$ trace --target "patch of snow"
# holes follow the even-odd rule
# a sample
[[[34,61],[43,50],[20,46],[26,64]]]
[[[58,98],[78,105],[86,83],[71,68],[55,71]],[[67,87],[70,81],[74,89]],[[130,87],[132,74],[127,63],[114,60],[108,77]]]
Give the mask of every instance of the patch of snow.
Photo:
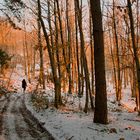
[[[47,130],[54,136],[56,140],[63,140],[67,139],[78,140],[116,140],[122,138],[126,139],[127,140],[135,140],[140,138],[140,119],[135,112],[131,113],[129,113],[121,108],[122,107],[116,107],[116,105],[110,102],[108,103],[109,113],[108,112],[109,123],[108,125],[104,125],[98,124],[93,123],[93,118],[94,114],[92,112],[87,114],[83,112],[77,110],[78,105],[78,103],[79,105],[77,97],[74,102],[75,102],[75,105],[71,106],[73,110],[66,110],[62,108],[58,110],[55,110],[57,109],[51,107],[45,110],[46,111],[36,112],[30,100],[30,95],[26,95],[26,105],[29,110],[33,113],[36,118],[42,122]],[[47,93],[51,94],[51,90],[47,89],[46,93]],[[115,129],[116,132],[112,132],[111,129]]]
[[[140,117],[138,117],[136,112],[129,112],[121,106],[119,106],[114,102],[115,100],[115,91],[113,85],[110,81],[107,86],[108,100],[108,118],[109,124],[107,125],[96,124],[94,123],[93,122],[94,113],[92,112],[86,114],[79,109],[79,103],[83,109],[85,101],[85,95],[79,100],[80,99],[76,95],[72,95],[68,96],[67,94],[63,94],[63,98],[68,100],[65,108],[61,108],[58,110],[54,109],[56,108],[50,107],[43,111],[37,112],[32,104],[31,99],[31,94],[26,94],[25,102],[27,107],[38,120],[44,124],[44,127],[54,136],[56,140],[67,140],[65,139],[74,140],[120,140],[118,139],[123,138],[126,140],[139,140],[140,138]],[[16,89],[17,87],[18,93],[14,95],[17,96],[19,95],[17,94],[22,92],[21,83],[22,79],[27,77],[24,76],[24,72],[18,69],[18,71],[13,73],[12,76],[12,80],[10,80],[14,83],[12,84]],[[135,106],[135,101],[130,98],[131,96],[130,86],[129,86],[122,90],[122,100],[121,102],[133,110]],[[54,99],[54,95],[53,84],[50,83],[46,85],[48,86],[45,91],[46,95],[49,99],[49,101],[55,100]],[[35,87],[36,83],[36,81],[35,81],[30,84],[28,82],[28,85],[26,93],[30,92],[31,90],[32,92]],[[39,65],[35,67],[38,69]]]

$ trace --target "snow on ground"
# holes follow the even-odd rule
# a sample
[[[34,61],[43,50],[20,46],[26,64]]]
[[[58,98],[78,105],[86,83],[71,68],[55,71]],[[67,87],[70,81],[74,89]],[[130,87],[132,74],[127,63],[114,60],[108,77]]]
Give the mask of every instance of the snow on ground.
[[[48,109],[38,112],[36,110],[32,104],[31,99],[31,94],[26,94],[25,102],[27,107],[32,113],[44,126],[55,138],[57,140],[123,140],[123,138],[126,140],[140,140],[140,117],[138,117],[136,112],[130,112],[119,106],[114,102],[115,98],[115,92],[113,87],[110,83],[107,87],[108,97],[108,113],[109,123],[108,125],[104,125],[98,124],[93,123],[93,116],[94,116],[93,112],[87,113],[87,114],[79,110],[79,104],[80,102],[82,107],[83,108],[84,107],[85,99],[85,97],[81,98],[81,99],[79,103],[79,100],[75,95],[71,97],[72,96],[66,96],[67,99],[68,97],[68,101],[65,108],[64,107],[58,110],[52,107],[49,107]],[[17,93],[21,93],[22,91],[21,86],[21,82],[23,78],[26,78],[21,70],[17,70],[17,72],[14,71],[11,75],[11,81],[12,85],[16,90],[17,88]],[[122,103],[133,110],[135,106],[135,101],[131,99],[129,86],[125,89],[123,89],[123,96]],[[51,89],[52,85],[50,85],[50,87],[46,89],[46,95],[48,95],[51,101],[54,97],[53,90]],[[27,93],[31,91],[34,88],[35,82],[30,84],[28,82]],[[15,94],[16,97],[19,94]]]
[[[76,103],[72,104],[73,98],[69,96],[69,105],[68,105],[64,108],[57,110],[55,108],[51,107],[43,111],[37,112],[33,106],[32,105],[30,98],[31,95],[26,94],[26,105],[29,110],[33,113],[35,117],[39,119],[47,130],[54,136],[56,140],[118,140],[122,138],[126,140],[140,140],[140,117],[138,117],[136,112],[129,113],[121,107],[114,104],[115,103],[108,102],[109,113],[108,114],[109,119],[109,123],[108,125],[104,125],[98,124],[93,123],[93,116],[94,116],[93,112],[87,114],[81,111],[78,111],[78,105],[79,103],[77,98],[75,98],[74,102]],[[47,89],[46,93],[50,95],[51,91]],[[71,106],[68,108],[66,107]]]

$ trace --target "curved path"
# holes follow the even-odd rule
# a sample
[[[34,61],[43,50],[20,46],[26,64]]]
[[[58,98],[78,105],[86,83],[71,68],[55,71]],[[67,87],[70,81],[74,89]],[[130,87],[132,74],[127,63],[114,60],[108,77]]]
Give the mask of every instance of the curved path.
[[[41,125],[26,109],[23,100],[23,95],[15,96],[15,94],[13,94],[8,97],[10,98],[0,101],[0,140],[54,140],[53,138]]]

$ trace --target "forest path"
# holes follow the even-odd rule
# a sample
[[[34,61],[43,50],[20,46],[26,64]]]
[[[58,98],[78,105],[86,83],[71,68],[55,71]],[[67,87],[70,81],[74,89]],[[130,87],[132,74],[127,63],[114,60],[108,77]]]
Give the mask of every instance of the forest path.
[[[15,93],[17,94],[11,94],[8,98],[4,98],[6,99],[0,101],[0,140],[53,140],[52,136],[44,129],[43,128],[36,120],[26,109],[23,100],[24,102],[24,94],[19,94]]]

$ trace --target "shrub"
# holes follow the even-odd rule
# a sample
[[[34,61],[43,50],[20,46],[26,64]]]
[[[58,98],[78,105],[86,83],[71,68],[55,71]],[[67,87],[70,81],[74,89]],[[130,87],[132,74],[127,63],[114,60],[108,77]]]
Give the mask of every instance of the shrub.
[[[7,68],[8,66],[9,61],[11,60],[11,56],[9,56],[6,52],[1,49],[0,50],[0,63],[1,73],[3,73],[3,70]]]
[[[42,110],[47,109],[49,105],[49,99],[48,101],[47,97],[43,96],[44,95],[34,93],[33,95],[32,93],[31,100],[32,101],[34,108],[35,106],[36,111],[38,112]]]

